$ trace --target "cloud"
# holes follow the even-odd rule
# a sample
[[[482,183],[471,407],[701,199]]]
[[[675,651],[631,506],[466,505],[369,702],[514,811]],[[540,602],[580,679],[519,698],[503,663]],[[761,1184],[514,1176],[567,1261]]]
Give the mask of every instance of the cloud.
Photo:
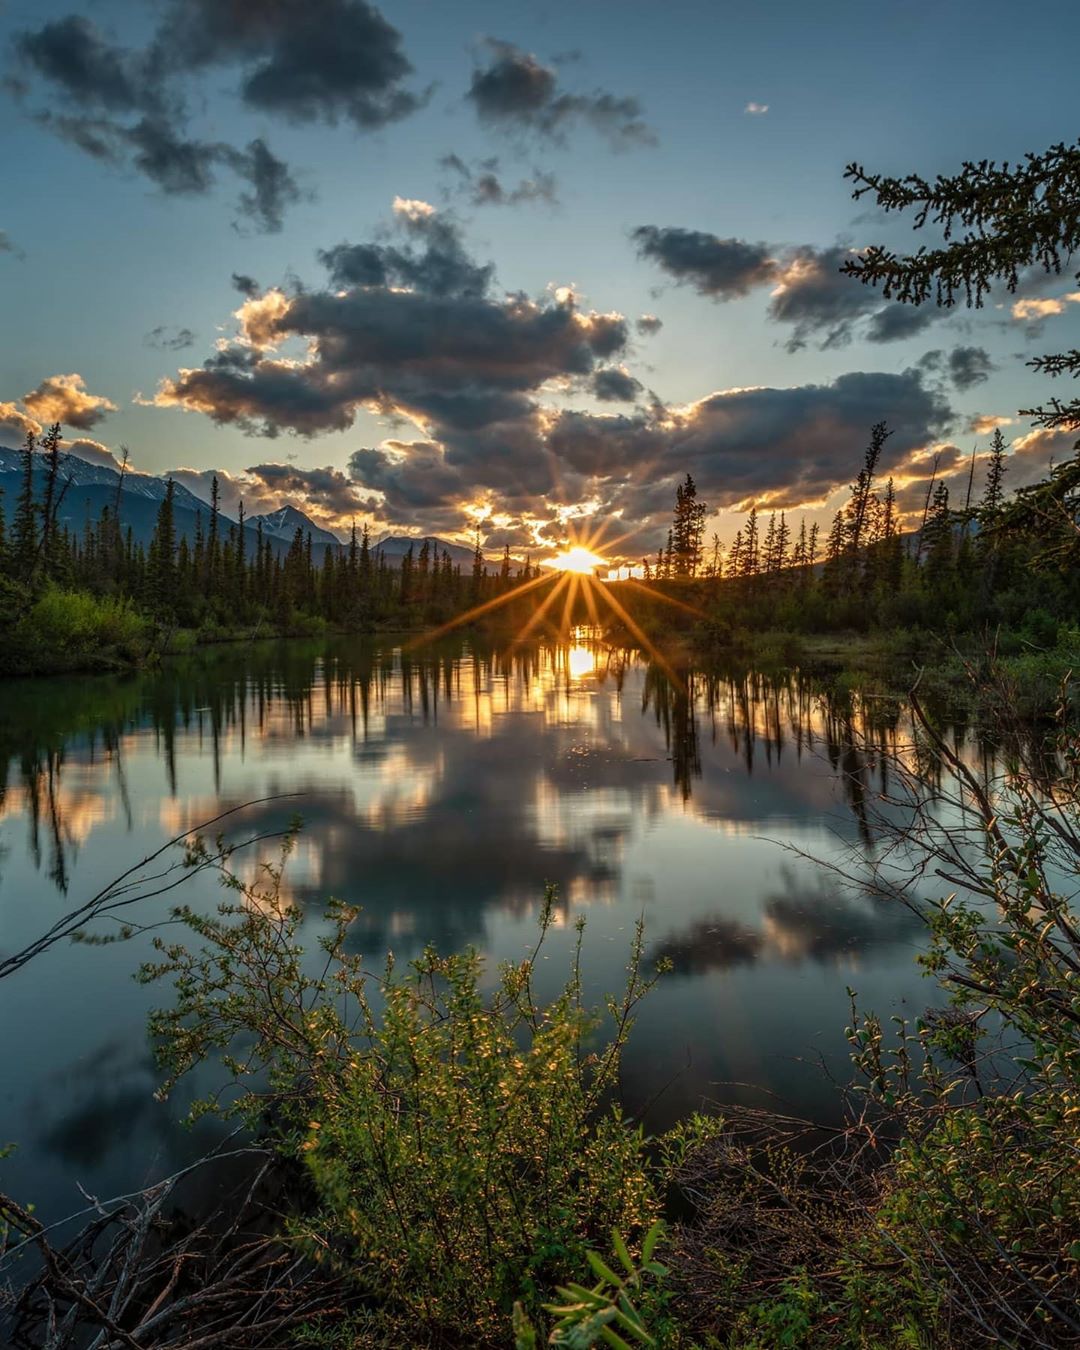
[[[15,402],[0,402],[0,440],[9,447],[14,443],[23,443],[28,433],[38,437],[43,431],[41,423],[18,408]]]
[[[260,137],[250,142],[244,151],[229,150],[223,157],[237,175],[248,182],[250,190],[241,192],[237,202],[237,208],[242,218],[252,221],[259,230],[266,233],[277,233],[282,229],[285,209],[310,195],[302,192],[287,165],[273,154]]]
[[[987,434],[998,428],[1013,425],[1014,418],[1006,416],[987,414],[975,415],[969,422],[967,429],[976,434]]]
[[[607,139],[614,149],[655,143],[655,137],[643,119],[640,104],[635,97],[618,97],[601,89],[585,95],[562,91],[556,72],[529,53],[507,42],[488,37],[483,43],[484,61],[474,72],[467,96],[481,121],[498,128],[533,133],[560,142],[574,124],[587,123]]]
[[[321,255],[331,277],[329,287],[273,289],[248,297],[237,311],[238,332],[197,365],[162,383],[154,401],[265,435],[348,429],[361,410],[413,424],[417,431],[353,450],[344,481],[339,470],[256,463],[245,477],[266,493],[290,494],[316,503],[326,522],[369,511],[385,523],[423,532],[463,533],[482,515],[492,529],[551,544],[565,533],[565,515],[593,512],[631,534],[626,552],[652,551],[665,536],[676,482],[691,471],[713,510],[754,501],[779,508],[820,502],[853,479],[871,424],[885,417],[896,430],[888,445],[889,464],[940,440],[954,415],[944,395],[916,368],[897,374],[852,371],[828,384],[718,391],[685,406],[632,405],[642,386],[619,363],[626,358],[632,327],[622,315],[585,310],[570,289],[538,297],[496,291],[488,268],[470,255],[453,220],[414,204],[397,211],[398,238],[338,246]],[[582,412],[563,405],[576,394],[632,406]]]
[[[452,172],[456,178],[456,194],[465,197],[471,206],[513,206],[541,201],[549,205],[557,204],[557,182],[552,174],[535,169],[532,177],[520,179],[515,186],[508,186],[500,176],[498,159],[492,157],[471,166],[454,153],[444,156],[439,162],[441,167]]]
[[[789,352],[801,350],[814,338],[823,350],[847,345],[855,335],[856,325],[867,319],[862,336],[876,344],[912,338],[945,314],[932,306],[919,309],[894,303],[882,304],[879,296],[839,270],[852,251],[842,243],[829,247],[775,245],[718,236],[691,229],[645,225],[631,232],[640,256],[655,262],[669,275],[719,303],[738,298],[763,285],[774,285],[767,313],[771,321],[791,326],[793,332],[784,345]]]
[[[752,289],[771,281],[777,274],[777,264],[768,245],[761,243],[751,243],[733,238],[723,239],[708,233],[676,227],[660,227],[647,225],[635,228],[631,235],[641,256],[656,262],[677,281],[690,284],[703,295],[726,300],[745,295]]]
[[[176,328],[172,326],[159,325],[143,336],[143,345],[154,349],[173,351],[185,349],[193,346],[196,340],[196,334],[190,329],[186,327]]]
[[[348,122],[362,130],[378,129],[419,109],[427,95],[410,92],[404,83],[412,73],[399,32],[366,0],[279,0],[271,4],[247,3],[222,4],[219,0],[171,0],[154,45],[156,58],[174,69],[189,71],[212,66],[239,66],[241,100],[255,111],[280,115],[292,122]]]
[[[258,282],[252,277],[246,274],[233,272],[231,278],[232,284],[239,293],[250,299],[255,297],[259,294],[260,288]]]
[[[663,326],[663,321],[655,315],[651,314],[644,314],[639,316],[635,323],[635,327],[639,334],[646,335],[653,335],[661,330]]]
[[[928,446],[924,451],[911,453],[897,466],[898,482],[897,500],[901,511],[907,515],[909,525],[917,524],[925,505],[927,488],[931,480],[944,484],[954,505],[962,505],[971,489],[972,502],[977,502],[984,491],[990,452],[987,447],[973,454],[950,444]],[[1005,491],[1010,492],[1045,479],[1052,465],[1073,457],[1076,452],[1076,433],[1038,429],[1015,439],[1005,459]],[[977,419],[983,425],[968,428],[984,434],[1012,421],[1008,418]]]
[[[89,438],[76,438],[71,440],[65,439],[61,443],[62,450],[90,463],[115,471],[119,471],[120,463],[113,451],[102,443]]]
[[[641,383],[621,367],[611,367],[597,371],[593,378],[593,393],[598,400],[605,402],[634,401],[643,390]]]
[[[314,516],[335,520],[366,513],[370,506],[370,499],[359,494],[353,481],[341,470],[332,466],[317,468],[305,468],[289,464],[264,463],[247,467],[245,474],[247,480],[262,487],[281,501],[299,497]]]
[[[25,257],[25,253],[11,238],[7,231],[0,230],[0,253],[7,253],[21,260]]]
[[[491,264],[478,265],[467,255],[457,226],[451,219],[441,216],[428,203],[397,198],[393,206],[399,223],[411,238],[404,247],[367,243],[358,245],[340,244],[328,250],[321,250],[318,255],[335,285],[369,287],[403,286],[433,296],[479,297],[487,293],[495,270]]]
[[[1011,314],[1014,319],[1027,322],[1042,320],[1065,312],[1066,306],[1071,303],[1080,303],[1080,292],[1072,292],[1059,297],[1049,298],[1028,297],[1016,300],[1011,307]]]
[[[25,31],[16,35],[14,46],[19,57],[81,107],[93,107],[115,112],[161,110],[163,94],[150,58],[112,45],[90,20],[80,15],[73,14],[47,23],[34,32]]]
[[[159,26],[146,47],[137,50],[114,43],[89,18],[71,14],[15,36],[15,56],[50,88],[52,99],[30,112],[38,123],[100,161],[133,168],[167,194],[202,195],[212,190],[218,170],[227,170],[246,183],[236,206],[243,220],[266,232],[280,231],[285,210],[304,196],[291,170],[259,136],[243,147],[191,133],[191,79],[210,68],[225,67],[237,72],[236,94],[249,109],[297,123],[346,121],[363,130],[377,129],[416,110],[427,99],[404,86],[412,69],[402,49],[400,34],[366,0],[277,0],[272,4],[222,4],[215,0],[167,0]],[[25,98],[36,85],[20,78],[15,87]]]
[[[629,329],[622,315],[581,311],[573,297],[535,301],[519,293],[498,298],[489,293],[491,266],[477,264],[465,251],[456,227],[436,214],[399,215],[412,239],[406,245],[342,244],[320,254],[334,288],[287,295],[277,289],[245,302],[238,312],[241,330],[236,341],[224,344],[198,368],[184,370],[160,387],[155,403],[204,412],[215,420],[272,436],[285,429],[307,435],[350,426],[361,407],[410,417],[419,424],[473,429],[524,416],[531,406],[527,395],[553,380],[585,381],[599,364],[618,356],[626,347]],[[294,337],[308,344],[305,359],[275,355],[276,349]]]
[[[748,115],[759,116],[767,114],[769,110],[769,105],[752,101],[746,104],[744,111]]]
[[[767,310],[771,320],[793,326],[792,335],[784,345],[789,352],[800,350],[813,338],[819,338],[822,349],[839,347],[851,342],[855,323],[880,307],[880,300],[873,291],[840,271],[841,265],[851,257],[851,250],[842,244],[823,249],[805,246],[792,250],[779,277]],[[894,319],[879,319],[875,341],[885,341]]]
[[[390,519],[404,525],[417,525],[434,531],[459,529],[462,523],[462,504],[470,499],[473,486],[461,470],[448,462],[441,446],[431,441],[406,442],[391,440],[379,447],[359,449],[350,456],[349,473],[356,483],[381,495],[383,510]]]
[[[918,335],[943,315],[941,311],[931,306],[918,307],[897,303],[888,303],[873,313],[866,327],[864,335],[869,342],[885,343],[907,339]]]
[[[818,504],[853,478],[873,421],[886,414],[894,427],[885,468],[901,464],[933,442],[953,414],[941,396],[924,387],[917,370],[898,375],[854,372],[827,385],[716,392],[683,408],[653,406],[628,413],[537,412],[498,427],[498,456],[491,457],[484,433],[411,443],[394,441],[353,453],[349,472],[362,486],[382,495],[381,511],[394,520],[422,529],[459,530],[468,522],[464,508],[485,502],[508,528],[531,530],[534,541],[557,542],[564,532],[559,507],[589,503],[600,520],[617,518],[617,533],[630,535],[619,551],[632,555],[654,550],[665,537],[676,483],[690,471],[710,509],[745,508],[752,501],[778,510]]]
[[[1044,478],[1053,464],[1059,464],[1074,457],[1080,444],[1076,430],[1059,431],[1039,428],[1020,437],[1013,442],[1007,461],[1008,469],[1007,487],[1011,489],[1037,482]]]
[[[990,373],[994,368],[994,364],[984,348],[975,346],[958,346],[953,348],[948,357],[948,365],[949,373],[954,385],[958,390],[965,391],[988,380]]]
[[[23,407],[43,424],[58,422],[64,426],[88,430],[102,420],[108,413],[117,411],[117,406],[107,398],[88,393],[82,376],[74,373],[48,377],[22,399]]]

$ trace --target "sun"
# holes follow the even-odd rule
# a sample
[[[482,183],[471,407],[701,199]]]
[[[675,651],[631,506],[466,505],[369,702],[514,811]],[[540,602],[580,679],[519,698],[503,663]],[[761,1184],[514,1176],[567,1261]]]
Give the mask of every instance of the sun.
[[[546,565],[556,570],[592,576],[596,568],[605,564],[605,560],[581,545],[576,545],[567,549],[548,561]]]

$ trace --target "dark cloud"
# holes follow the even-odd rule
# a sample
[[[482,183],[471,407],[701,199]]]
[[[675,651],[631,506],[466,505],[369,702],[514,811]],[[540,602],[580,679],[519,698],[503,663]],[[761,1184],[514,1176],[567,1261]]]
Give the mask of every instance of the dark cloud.
[[[629,338],[622,315],[582,312],[572,299],[537,302],[519,294],[496,299],[486,293],[491,269],[469,259],[454,228],[420,203],[399,202],[399,218],[421,248],[380,245],[341,245],[321,255],[337,289],[302,292],[290,297],[275,289],[241,308],[242,341],[213,353],[200,369],[183,371],[159,391],[157,402],[198,409],[217,419],[270,435],[286,429],[306,434],[348,427],[362,405],[443,424],[450,428],[490,426],[529,410],[523,396],[556,378],[589,377],[598,363],[620,355]],[[303,364],[271,355],[272,349],[294,336],[309,342],[310,355]]]
[[[166,194],[199,195],[208,192],[215,181],[214,168],[222,161],[222,146],[187,138],[178,134],[173,123],[162,117],[146,117],[121,134],[132,148],[134,167],[152,181]]]
[[[641,383],[622,368],[612,367],[597,371],[593,378],[593,393],[598,400],[606,402],[634,401],[643,389]]]
[[[488,37],[484,42],[485,61],[475,70],[467,96],[481,120],[490,125],[561,140],[572,126],[583,122],[592,125],[615,148],[654,143],[655,137],[644,121],[638,99],[631,97],[618,97],[602,90],[580,95],[561,90],[557,73],[532,55],[510,43]]]
[[[487,269],[469,255],[454,224],[421,202],[398,202],[399,240],[340,246],[323,254],[332,286],[251,295],[239,309],[240,336],[162,385],[155,400],[270,436],[285,430],[305,435],[350,427],[361,409],[411,422],[420,434],[358,449],[350,457],[346,483],[330,469],[316,482],[291,465],[257,465],[249,472],[268,490],[310,495],[328,515],[369,509],[408,530],[455,532],[468,527],[470,510],[486,504],[505,531],[559,529],[556,505],[595,501],[600,518],[616,516],[632,537],[627,552],[653,551],[666,532],[675,482],[690,471],[712,509],[756,502],[781,508],[819,501],[852,480],[872,424],[885,417],[895,430],[888,447],[889,466],[937,441],[954,416],[943,393],[917,368],[898,374],[850,372],[829,384],[717,392],[686,406],[640,405],[621,412],[558,410],[543,399],[549,389],[631,401],[642,388],[621,366],[631,334],[624,316],[584,311],[569,290],[536,300],[520,293],[496,294]],[[306,353],[294,358],[279,350],[289,345]]]
[[[645,314],[638,317],[635,323],[635,326],[638,333],[644,335],[653,335],[661,330],[663,326],[663,321],[655,315],[649,314]]]
[[[788,257],[769,305],[768,314],[773,321],[792,325],[793,331],[785,346],[790,352],[802,349],[813,336],[819,338],[822,349],[846,345],[851,339],[855,322],[880,306],[880,299],[869,288],[840,272],[843,262],[850,257],[850,250],[840,245],[820,250],[810,246],[798,248]]]
[[[318,468],[302,468],[292,464],[264,463],[247,467],[246,477],[261,485],[280,500],[299,497],[307,507],[317,508],[316,514],[336,518],[363,513],[370,507],[370,498],[361,497],[352,481],[342,470],[329,466]]]
[[[171,326],[159,325],[143,336],[143,342],[145,346],[161,350],[177,351],[191,347],[196,339],[196,334],[190,329],[185,327],[175,328]]]
[[[398,219],[413,239],[403,247],[367,243],[356,245],[343,243],[318,254],[336,286],[384,287],[390,284],[408,287],[432,296],[481,297],[488,291],[494,270],[491,264],[478,265],[467,255],[457,225],[421,202],[396,202]]]
[[[254,222],[257,228],[266,233],[279,232],[282,228],[285,209],[304,197],[286,164],[272,153],[261,138],[255,138],[242,153],[231,149],[226,160],[233,170],[250,184],[250,190],[241,192],[237,205],[241,217]]]
[[[242,147],[200,137],[191,131],[187,87],[193,73],[217,65],[237,69],[239,97],[251,108],[296,122],[345,120],[362,129],[378,128],[415,110],[424,100],[402,84],[412,72],[397,31],[366,0],[276,0],[272,3],[220,3],[216,0],[168,0],[159,28],[144,50],[128,49],[109,40],[89,19],[73,14],[16,36],[14,53],[69,109],[44,106],[30,113],[37,122],[96,159],[134,168],[167,194],[202,195],[212,190],[217,170],[226,169],[248,184],[237,204],[242,217],[264,232],[280,230],[284,211],[303,196],[289,167],[259,137]],[[36,89],[33,82],[19,77],[13,82],[16,94],[26,98]]]
[[[975,346],[958,346],[953,348],[948,357],[948,370],[953,383],[958,390],[964,391],[986,381],[994,367],[988,353],[984,348]]]
[[[17,55],[47,81],[51,82],[82,108],[96,108],[112,112],[161,111],[161,88],[150,59],[111,44],[94,24],[83,16],[73,14],[47,23],[36,31],[17,34],[14,44]]]
[[[895,303],[882,304],[875,292],[840,271],[851,252],[842,244],[820,249],[810,245],[790,247],[717,236],[704,231],[647,225],[636,228],[631,234],[640,255],[654,262],[677,281],[690,285],[702,295],[722,302],[745,296],[752,290],[767,285],[774,286],[767,311],[771,321],[792,326],[792,334],[784,345],[789,352],[799,351],[814,339],[823,350],[847,345],[852,339],[858,324],[867,319],[862,335],[870,342],[885,343],[914,337],[945,313],[933,307],[916,308]]]
[[[678,281],[690,284],[703,295],[726,300],[745,295],[752,289],[773,280],[777,272],[777,264],[767,244],[751,243],[733,238],[723,239],[705,232],[680,228],[646,225],[634,229],[632,236],[640,255],[653,261]]]
[[[372,6],[360,0],[276,0],[272,3],[223,3],[219,0],[172,0],[153,48],[162,63],[183,71],[218,65],[241,66],[240,96],[248,106],[298,122],[345,120],[364,130],[382,127],[415,111],[425,99],[403,87],[413,68],[404,54],[400,33]]]
[[[233,272],[231,278],[233,287],[241,294],[250,299],[259,294],[261,288],[254,278],[246,274]]]
[[[440,159],[440,165],[454,174],[457,181],[457,194],[463,196],[473,207],[492,206],[512,206],[541,201],[554,206],[557,202],[557,182],[552,174],[536,169],[532,177],[520,179],[515,186],[507,186],[500,174],[498,158],[489,158],[471,166],[454,153]]]
[[[118,472],[121,466],[113,451],[100,442],[87,438],[77,438],[72,440],[64,439],[61,446],[64,451],[86,461]]]
[[[885,343],[907,339],[918,335],[946,312],[932,306],[917,307],[896,303],[886,305],[873,314],[863,334],[869,342]]]
[[[349,472],[355,482],[381,494],[385,513],[396,522],[403,524],[417,524],[429,529],[456,528],[460,527],[460,504],[469,497],[472,486],[460,469],[448,463],[441,446],[433,442],[417,441],[412,443],[392,442],[378,449],[368,448],[357,450],[349,458]]]

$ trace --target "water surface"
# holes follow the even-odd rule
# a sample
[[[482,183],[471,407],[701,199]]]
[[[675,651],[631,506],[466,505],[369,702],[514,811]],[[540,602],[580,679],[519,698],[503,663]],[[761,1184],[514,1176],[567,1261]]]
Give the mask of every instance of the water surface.
[[[473,943],[492,959],[519,958],[531,947],[545,883],[558,885],[557,925],[544,952],[543,983],[552,990],[566,972],[575,918],[586,915],[586,977],[592,994],[618,989],[635,920],[645,915],[650,956],[669,955],[675,967],[643,1008],[626,1061],[626,1104],[658,1129],[692,1108],[738,1099],[834,1118],[839,1106],[831,1076],[846,1081],[847,985],[877,1011],[918,1013],[935,995],[914,964],[921,928],[905,908],[841,889],[828,872],[806,860],[867,839],[862,799],[878,781],[853,744],[854,732],[895,735],[896,709],[854,699],[803,673],[678,669],[675,679],[636,653],[610,649],[580,634],[570,643],[501,650],[461,641],[410,651],[387,639],[210,648],[143,675],[6,682],[0,693],[0,951],[12,952],[171,837],[240,804],[290,793],[230,817],[230,838],[285,829],[296,811],[304,820],[285,890],[316,921],[327,895],[362,906],[354,941],[376,964],[388,948],[407,959],[429,942],[447,950]],[[19,1153],[1,1166],[0,1186],[56,1215],[82,1204],[77,1186],[104,1197],[138,1186],[201,1153],[216,1126],[191,1134],[177,1126],[178,1102],[158,1104],[144,1017],[167,991],[137,986],[131,975],[148,950],[145,938],[110,946],[61,945],[0,984],[0,1142],[19,1141]],[[210,906],[222,898],[209,877],[196,877],[180,894],[190,904]],[[176,895],[147,901],[134,915],[144,924],[163,916]],[[240,855],[248,871],[277,848],[267,842]]]

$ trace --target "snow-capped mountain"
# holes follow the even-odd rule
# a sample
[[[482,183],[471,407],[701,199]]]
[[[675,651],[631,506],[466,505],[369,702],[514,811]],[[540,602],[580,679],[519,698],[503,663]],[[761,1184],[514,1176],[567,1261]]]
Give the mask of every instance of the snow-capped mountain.
[[[310,532],[314,545],[338,546],[342,542],[334,533],[317,525],[302,511],[291,505],[287,505],[273,512],[247,517],[245,523],[253,528],[261,521],[264,534],[292,543],[297,527],[301,529],[305,536]]]
[[[59,456],[59,476],[61,484],[70,482],[71,488],[101,487],[117,489],[119,472],[104,465],[92,463],[74,454],[62,451]],[[124,476],[123,488],[124,494],[160,502],[165,497],[167,479],[128,470]],[[0,475],[22,474],[22,451],[0,446]],[[177,482],[174,486],[174,504],[192,510],[207,510],[206,505],[185,487]],[[44,474],[46,470],[45,456],[39,454],[34,473]]]

